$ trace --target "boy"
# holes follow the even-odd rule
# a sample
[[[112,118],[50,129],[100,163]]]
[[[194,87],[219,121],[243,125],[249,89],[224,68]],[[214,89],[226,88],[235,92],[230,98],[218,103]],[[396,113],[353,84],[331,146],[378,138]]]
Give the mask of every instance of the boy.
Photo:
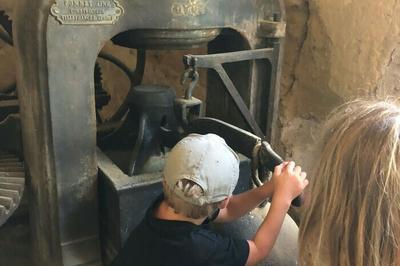
[[[122,250],[112,265],[119,266],[142,266],[165,265],[169,266],[194,265],[253,265],[265,258],[271,250],[280,230],[283,220],[293,198],[299,195],[308,183],[306,176],[299,166],[295,166],[294,162],[286,163],[276,167],[271,181],[258,188],[233,196],[232,193],[237,183],[239,175],[239,160],[235,152],[229,148],[223,139],[213,134],[202,135],[192,134],[179,142],[171,151],[167,159],[163,175],[163,187],[164,193],[148,210],[142,222],[134,229]],[[273,194],[272,203],[268,214],[252,240],[243,240],[224,237],[207,229],[206,224],[210,222],[227,222],[232,221],[244,215]]]

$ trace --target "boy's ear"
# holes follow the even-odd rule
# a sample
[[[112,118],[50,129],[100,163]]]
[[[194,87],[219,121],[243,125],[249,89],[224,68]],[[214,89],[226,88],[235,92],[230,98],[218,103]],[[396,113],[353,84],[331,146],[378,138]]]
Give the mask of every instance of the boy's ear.
[[[227,207],[228,204],[230,199],[230,196],[226,198],[219,204],[218,208],[220,209],[223,209]]]

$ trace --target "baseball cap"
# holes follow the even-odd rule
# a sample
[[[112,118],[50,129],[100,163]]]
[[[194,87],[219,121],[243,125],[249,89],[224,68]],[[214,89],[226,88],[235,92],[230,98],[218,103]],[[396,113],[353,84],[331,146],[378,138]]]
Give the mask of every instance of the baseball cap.
[[[222,138],[214,134],[208,134],[204,135],[196,134],[190,134],[175,145],[167,157],[164,169],[164,177],[165,183],[173,193],[183,200],[189,203],[200,206],[205,204],[219,202],[231,195],[237,183],[239,175],[239,159],[237,155],[226,143]],[[187,197],[178,187],[178,182],[183,179],[191,180],[200,186],[205,194],[199,197]]]

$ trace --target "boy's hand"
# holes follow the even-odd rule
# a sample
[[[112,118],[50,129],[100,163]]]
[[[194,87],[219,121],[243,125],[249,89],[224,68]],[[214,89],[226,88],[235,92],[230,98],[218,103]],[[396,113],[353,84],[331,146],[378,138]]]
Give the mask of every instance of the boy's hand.
[[[288,162],[290,163],[285,162],[275,167],[272,179],[273,184],[274,188],[274,197],[279,198],[289,204],[295,198],[302,192],[309,182],[306,178],[307,174],[301,171],[301,167],[295,165],[294,161]]]
[[[301,171],[301,166],[295,166],[295,162],[290,162],[288,163],[283,163],[275,168],[271,182],[273,185],[273,196],[270,208],[264,221],[258,230],[253,239],[248,241],[249,245],[249,255],[246,264],[247,266],[256,264],[259,262],[269,254],[278,236],[281,227],[285,218],[286,213],[290,206],[292,200],[299,195],[308,184],[308,180],[306,178],[306,173]]]

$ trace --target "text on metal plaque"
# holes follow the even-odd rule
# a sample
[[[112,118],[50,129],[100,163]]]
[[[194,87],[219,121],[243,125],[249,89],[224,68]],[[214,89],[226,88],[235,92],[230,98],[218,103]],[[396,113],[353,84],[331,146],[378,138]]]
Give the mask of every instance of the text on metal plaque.
[[[53,16],[62,24],[82,25],[97,24],[114,24],[119,18],[123,14],[124,10],[122,6],[115,0],[56,0],[56,3],[52,6],[50,11]]]
[[[172,15],[177,16],[197,16],[205,14],[206,12],[207,3],[203,0],[189,0],[185,3],[179,3],[177,2],[171,5],[171,11]]]

